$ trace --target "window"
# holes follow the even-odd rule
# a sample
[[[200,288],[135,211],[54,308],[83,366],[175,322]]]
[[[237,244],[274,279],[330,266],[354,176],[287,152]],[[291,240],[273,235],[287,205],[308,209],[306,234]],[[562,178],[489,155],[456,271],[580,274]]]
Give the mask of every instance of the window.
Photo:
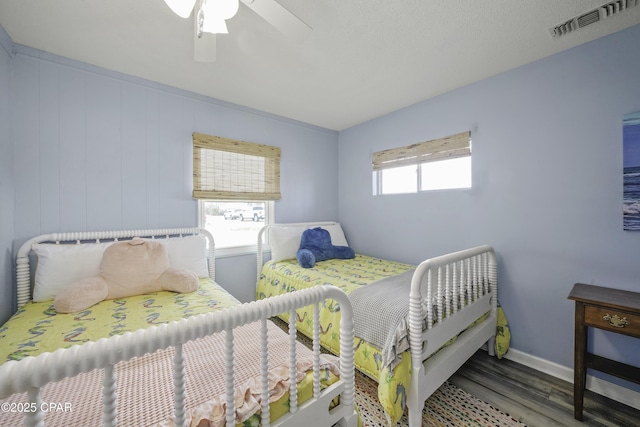
[[[420,190],[431,190],[446,189],[467,188],[471,188],[471,157],[465,157],[420,164],[421,186]]]
[[[249,202],[206,200],[199,200],[199,207],[200,226],[208,230],[214,235],[216,249],[226,249],[222,253],[241,252],[236,250],[232,251],[227,249],[234,248],[252,249],[256,244],[258,231],[266,224],[271,223],[271,221],[274,202]]]
[[[380,194],[392,194],[417,192],[418,186],[417,173],[417,169],[415,165],[410,165],[391,168],[380,171]]]
[[[199,226],[210,231],[214,237],[219,254],[240,253],[255,249],[258,231],[265,225],[272,222],[274,206],[274,200],[280,199],[280,148],[196,133],[193,133],[193,197],[199,200]]]
[[[374,153],[372,158],[373,178],[373,195],[381,195],[407,193],[414,193],[422,191],[464,188],[471,188],[471,147],[470,132],[464,132],[452,136],[382,151]]]

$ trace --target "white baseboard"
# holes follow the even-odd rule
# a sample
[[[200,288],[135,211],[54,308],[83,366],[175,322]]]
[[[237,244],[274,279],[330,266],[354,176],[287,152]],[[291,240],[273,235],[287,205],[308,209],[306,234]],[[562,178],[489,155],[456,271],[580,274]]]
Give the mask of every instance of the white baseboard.
[[[508,359],[566,381],[572,384],[574,379],[573,369],[511,348],[504,357]],[[586,388],[591,391],[607,397],[634,408],[640,410],[640,393],[607,381],[588,375],[586,382]]]

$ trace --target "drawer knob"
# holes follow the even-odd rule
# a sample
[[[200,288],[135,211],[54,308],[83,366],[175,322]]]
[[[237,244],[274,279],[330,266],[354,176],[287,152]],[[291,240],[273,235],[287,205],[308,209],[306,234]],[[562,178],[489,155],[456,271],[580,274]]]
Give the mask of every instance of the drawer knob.
[[[608,314],[607,313],[604,317],[603,315],[603,320],[608,321],[610,325],[616,327],[620,328],[624,328],[626,326],[630,325],[630,321],[627,320],[626,317],[622,317],[622,318],[617,315],[612,316]]]

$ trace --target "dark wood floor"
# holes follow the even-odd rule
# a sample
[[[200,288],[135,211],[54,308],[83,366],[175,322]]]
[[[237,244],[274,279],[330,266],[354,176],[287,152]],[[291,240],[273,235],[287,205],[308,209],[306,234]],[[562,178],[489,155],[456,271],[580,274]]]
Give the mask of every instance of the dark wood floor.
[[[480,350],[448,381],[453,384],[498,408],[532,427],[569,426],[619,426],[623,427],[640,426],[640,411],[589,391],[585,392],[584,409],[584,423],[573,419],[573,385],[567,382],[509,360],[491,357],[484,351]]]

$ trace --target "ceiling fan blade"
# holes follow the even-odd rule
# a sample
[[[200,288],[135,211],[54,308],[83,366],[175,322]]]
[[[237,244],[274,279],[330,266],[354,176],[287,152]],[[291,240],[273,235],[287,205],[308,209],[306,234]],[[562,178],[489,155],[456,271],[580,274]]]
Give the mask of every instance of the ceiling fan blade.
[[[212,63],[216,61],[216,35],[211,33],[204,32],[200,32],[200,36],[199,36],[196,22],[197,18],[194,18],[194,58],[196,62]]]
[[[242,0],[243,3],[281,32],[288,36],[298,38],[304,38],[312,31],[311,27],[297,17],[281,5],[276,0]]]
[[[165,0],[165,2],[174,13],[183,18],[187,18],[191,13],[194,7],[196,0]]]

